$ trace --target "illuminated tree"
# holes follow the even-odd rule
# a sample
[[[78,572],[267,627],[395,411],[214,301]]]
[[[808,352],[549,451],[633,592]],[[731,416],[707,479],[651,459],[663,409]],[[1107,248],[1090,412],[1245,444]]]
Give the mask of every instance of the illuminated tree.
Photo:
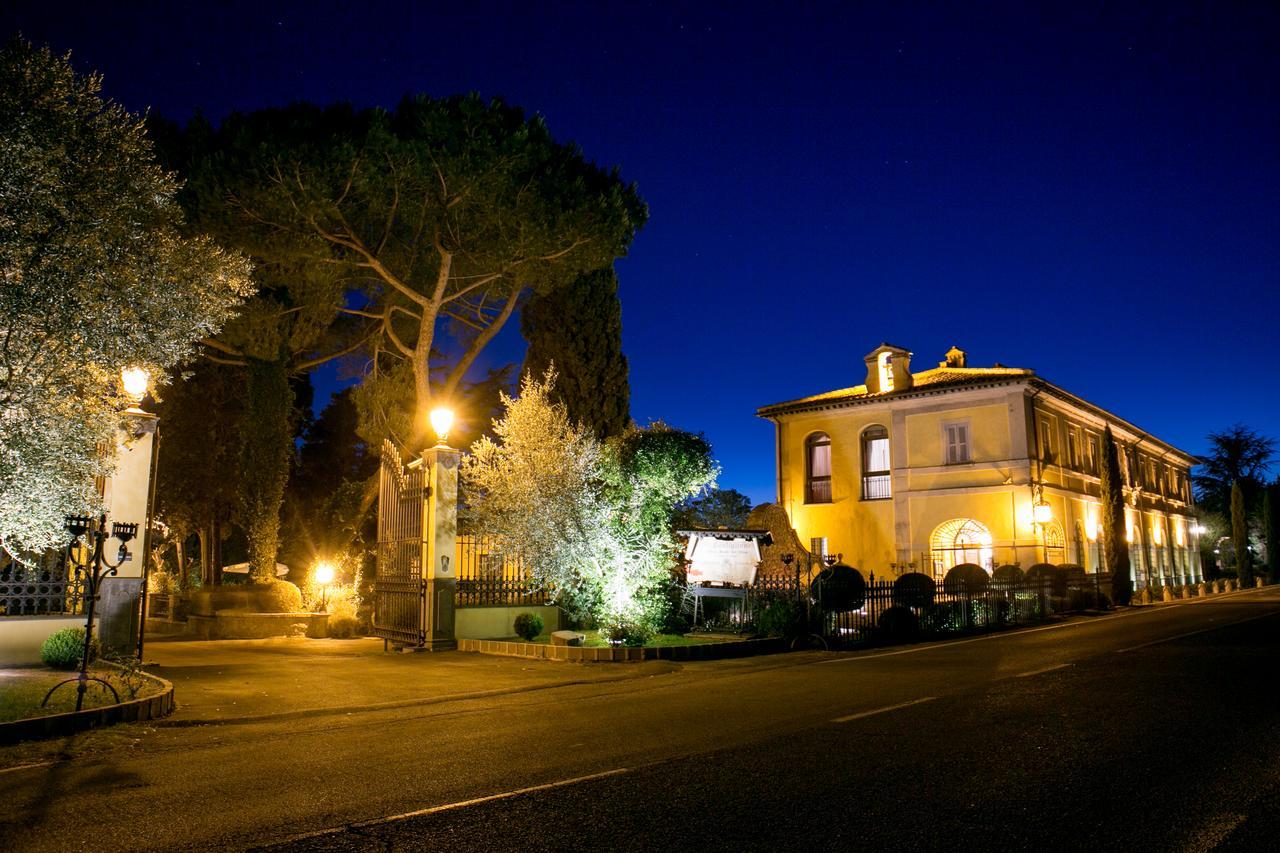
[[[1125,605],[1129,603],[1133,590],[1128,543],[1125,536],[1126,530],[1125,508],[1118,450],[1111,428],[1107,426],[1103,434],[1101,477],[1102,531],[1107,569],[1111,574],[1112,598],[1117,605]]]
[[[627,359],[622,351],[622,323],[617,278],[611,267],[581,275],[568,285],[545,293],[534,294],[521,311],[521,331],[529,345],[523,370],[538,376],[554,365],[558,378],[555,389],[556,399],[565,404],[571,419],[584,425],[601,440],[620,435],[631,425]]]
[[[62,538],[63,514],[85,511],[97,502],[93,481],[110,463],[98,449],[112,444],[123,400],[116,386],[122,366],[145,365],[155,374],[189,356],[196,341],[218,331],[251,288],[248,262],[200,236],[183,237],[183,215],[175,199],[179,183],[157,165],[140,119],[100,97],[98,76],[76,76],[67,59],[16,39],[0,50],[0,439],[0,542],[8,549],[40,549]]]

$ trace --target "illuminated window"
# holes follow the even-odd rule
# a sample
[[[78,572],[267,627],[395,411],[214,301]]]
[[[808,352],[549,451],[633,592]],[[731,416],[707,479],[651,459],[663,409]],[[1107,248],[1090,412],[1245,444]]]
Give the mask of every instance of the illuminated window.
[[[1041,418],[1039,422],[1039,449],[1041,459],[1046,462],[1053,463],[1056,458],[1053,424],[1049,418]]]
[[[943,523],[936,528],[930,538],[931,560],[935,576],[942,576],[952,567],[962,564],[977,564],[990,573],[993,568],[993,539],[987,527],[975,519],[958,518]]]
[[[884,427],[876,426],[865,430],[862,435],[862,451],[863,483],[862,496],[865,501],[891,498],[890,467],[890,449],[888,432]]]
[[[1083,455],[1081,429],[1074,425],[1069,427],[1067,436],[1068,442],[1068,459],[1070,467],[1076,470],[1082,470],[1084,461]]]
[[[1086,462],[1087,470],[1091,473],[1098,473],[1099,458],[1098,449],[1098,441],[1097,437],[1089,434],[1087,444],[1087,457]]]
[[[831,478],[831,444],[829,436],[824,433],[815,433],[806,440],[806,503],[828,503],[832,501]]]
[[[880,389],[882,393],[891,392],[894,388],[893,376],[892,353],[886,351],[879,354],[878,359],[878,366],[880,382]]]
[[[944,433],[946,449],[945,460],[947,464],[965,463],[971,461],[969,434],[969,426],[968,421],[944,424]]]
[[[814,558],[821,562],[828,556],[828,541],[827,537],[812,537],[810,541],[811,543],[810,551]]]

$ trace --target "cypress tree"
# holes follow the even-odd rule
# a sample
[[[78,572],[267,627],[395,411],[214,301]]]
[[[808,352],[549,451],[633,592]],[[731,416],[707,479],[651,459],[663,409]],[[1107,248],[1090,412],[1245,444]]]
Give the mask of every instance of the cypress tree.
[[[1103,534],[1106,565],[1111,574],[1112,597],[1117,605],[1129,604],[1133,591],[1128,544],[1125,540],[1125,512],[1121,472],[1117,448],[1111,428],[1107,426],[1104,432],[1102,447],[1101,489]]]
[[[565,405],[571,419],[582,424],[601,440],[623,433],[630,424],[628,366],[622,350],[621,307],[617,291],[617,279],[612,267],[582,274],[569,285],[544,294],[535,293],[524,307],[521,318],[521,331],[528,345],[523,371],[540,378],[552,363],[558,375],[553,394],[554,398]]]
[[[1280,581],[1280,482],[1268,485],[1264,492],[1263,501],[1263,532],[1267,553],[1267,584],[1274,584]]]
[[[1231,517],[1233,546],[1235,551],[1237,575],[1242,588],[1253,584],[1253,571],[1251,555],[1248,548],[1248,524],[1243,491],[1239,479],[1233,481],[1231,489]]]

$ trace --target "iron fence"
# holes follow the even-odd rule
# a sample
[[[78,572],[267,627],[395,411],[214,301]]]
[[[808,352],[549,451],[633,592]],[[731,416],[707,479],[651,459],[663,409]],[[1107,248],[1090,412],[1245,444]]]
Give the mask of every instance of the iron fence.
[[[456,601],[458,607],[501,606],[533,606],[549,604],[550,599],[547,590],[537,585],[517,555],[504,552],[493,537],[474,535],[459,535],[456,540],[456,556],[457,578]]]
[[[0,616],[78,615],[83,612],[83,580],[76,575],[67,564],[65,551],[49,550],[39,556],[20,560],[0,549]]]

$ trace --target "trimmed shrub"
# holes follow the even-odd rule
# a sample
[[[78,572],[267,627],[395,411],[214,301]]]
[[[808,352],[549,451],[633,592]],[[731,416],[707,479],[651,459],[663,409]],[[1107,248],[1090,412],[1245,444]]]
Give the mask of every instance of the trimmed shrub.
[[[881,615],[878,621],[878,628],[881,638],[888,642],[914,642],[919,638],[920,628],[918,620],[913,612],[908,607],[898,605],[888,608]]]
[[[282,613],[302,612],[303,608],[301,592],[297,586],[290,582],[277,579],[265,584],[258,584],[253,587],[256,599],[263,612]]]
[[[943,582],[943,587],[952,592],[966,591],[972,594],[986,589],[990,581],[988,574],[981,566],[971,563],[966,563],[955,566],[946,573]]]
[[[63,628],[50,635],[41,646],[41,657],[45,664],[55,669],[64,670],[73,670],[78,668],[84,647],[85,628]],[[89,663],[93,662],[98,656],[99,648],[98,639],[93,637],[90,644]]]
[[[935,595],[936,585],[933,579],[921,573],[912,572],[903,575],[894,580],[892,593],[894,604],[909,608],[926,607],[932,603]]]
[[[827,612],[839,612],[858,609],[863,606],[866,596],[866,581],[857,569],[841,563],[822,570],[815,579],[813,586],[820,607]]]
[[[516,634],[527,641],[532,641],[541,634],[544,628],[544,619],[536,613],[527,612],[518,614],[514,620],[513,627]]]
[[[993,572],[991,579],[991,584],[998,587],[1007,588],[1022,582],[1024,578],[1024,574],[1020,567],[1009,564],[997,567]]]

